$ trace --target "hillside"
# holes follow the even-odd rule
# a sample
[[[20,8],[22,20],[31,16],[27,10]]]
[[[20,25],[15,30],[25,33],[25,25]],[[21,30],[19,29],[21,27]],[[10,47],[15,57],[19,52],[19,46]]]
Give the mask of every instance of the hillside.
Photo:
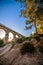
[[[38,51],[38,50],[33,54],[30,53],[23,55],[20,53],[20,49],[23,44],[16,44],[13,48],[4,55],[1,57],[0,58],[0,65],[43,65],[43,54]],[[34,40],[34,42],[38,44],[38,42],[35,42]],[[32,41],[33,43],[33,40]],[[42,41],[42,43],[43,43],[43,42]]]

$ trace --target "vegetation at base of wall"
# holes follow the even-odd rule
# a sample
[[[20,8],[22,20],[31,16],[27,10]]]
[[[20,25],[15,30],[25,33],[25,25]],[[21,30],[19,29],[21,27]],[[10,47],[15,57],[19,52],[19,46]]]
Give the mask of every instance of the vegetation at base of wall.
[[[16,43],[21,43],[27,39],[24,37],[16,39]]]
[[[17,43],[21,43],[27,40],[30,41],[31,41],[32,38],[37,39],[35,40],[40,41],[40,37],[43,37],[43,34],[39,34],[33,33],[35,34],[32,34],[28,37],[24,37],[16,39],[15,43],[16,42]]]
[[[43,34],[39,34],[40,37],[43,37]]]
[[[38,41],[40,41],[40,38],[39,34],[34,34],[34,38]]]
[[[5,46],[4,42],[2,42],[4,41],[0,39],[0,47],[1,47]]]
[[[12,44],[12,47],[10,48],[13,48],[15,44],[16,44],[14,40],[11,41],[6,43],[8,44]]]
[[[40,46],[39,49],[40,52],[43,53],[43,46]]]
[[[31,41],[29,40],[31,40],[31,37],[24,37],[16,39],[15,43],[16,42],[17,43],[21,43],[27,40]]]
[[[18,43],[22,43],[23,41],[23,39],[22,38],[18,38],[18,40],[17,38],[15,42]]]
[[[27,40],[31,41],[31,37],[30,37],[21,38],[25,41]]]
[[[39,51],[39,52],[43,53],[43,40],[39,42],[37,46]]]
[[[12,43],[12,49],[16,43],[15,42],[15,41],[10,42]]]
[[[30,37],[36,39],[38,41],[40,41],[40,37],[43,37],[43,34],[39,34],[33,33],[35,34],[31,34]]]
[[[29,42],[25,42],[25,45],[24,43],[20,49],[21,54],[23,55],[27,53],[34,53],[35,52],[35,48],[34,45]]]

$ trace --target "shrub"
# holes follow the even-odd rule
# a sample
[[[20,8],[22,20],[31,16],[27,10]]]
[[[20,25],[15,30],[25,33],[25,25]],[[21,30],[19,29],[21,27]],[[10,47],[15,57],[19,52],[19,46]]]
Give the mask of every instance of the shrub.
[[[0,39],[0,47],[3,47],[5,45],[3,41],[3,40]]]
[[[21,43],[27,40],[29,40],[30,42],[31,38],[32,37],[24,37],[16,39],[16,43]]]
[[[31,34],[30,37],[36,39],[38,42],[40,39],[40,38],[39,34],[33,33],[35,34]]]
[[[21,54],[29,53],[33,53],[35,51],[35,47],[33,46],[34,45],[29,42],[25,42],[27,43],[23,44],[20,50]]]
[[[23,39],[22,38],[18,38],[16,41],[16,43],[22,43],[23,41]]]
[[[39,41],[40,39],[39,35],[37,33],[36,35],[35,33],[34,38]]]
[[[38,48],[41,53],[43,53],[43,41],[40,41],[38,44]]]
[[[43,34],[39,34],[40,37],[43,37]]]
[[[16,41],[12,41],[11,43],[12,45],[12,49],[16,43],[14,42]]]
[[[30,42],[31,38],[32,37],[26,37],[21,39],[25,40],[23,41],[29,40]]]

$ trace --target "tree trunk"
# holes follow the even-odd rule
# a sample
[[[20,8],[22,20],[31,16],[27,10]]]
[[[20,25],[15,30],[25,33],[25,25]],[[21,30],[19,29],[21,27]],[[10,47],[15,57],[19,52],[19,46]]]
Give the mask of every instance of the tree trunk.
[[[35,18],[35,23],[34,21],[35,30],[36,34],[38,34],[36,22],[36,16]]]

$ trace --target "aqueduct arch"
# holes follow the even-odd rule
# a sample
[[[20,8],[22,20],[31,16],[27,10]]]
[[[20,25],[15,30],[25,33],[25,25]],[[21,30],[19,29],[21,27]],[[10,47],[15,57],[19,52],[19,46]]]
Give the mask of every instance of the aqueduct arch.
[[[9,28],[2,24],[0,24],[0,29],[3,29],[4,30],[6,34],[5,35],[5,42],[8,42],[9,31],[10,32],[13,34],[13,40],[16,40],[14,39],[19,38],[24,37],[24,36],[13,30]]]
[[[0,29],[0,39],[3,39],[5,36],[6,32],[2,29]]]

